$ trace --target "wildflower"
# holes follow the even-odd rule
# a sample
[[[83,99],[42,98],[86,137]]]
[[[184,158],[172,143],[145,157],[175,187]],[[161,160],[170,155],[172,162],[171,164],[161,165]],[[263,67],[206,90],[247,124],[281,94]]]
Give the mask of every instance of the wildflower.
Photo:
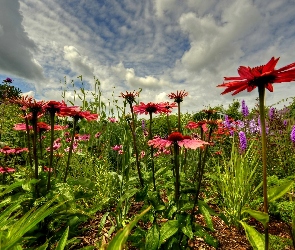
[[[242,113],[244,117],[248,116],[249,114],[248,106],[245,104],[245,100],[242,100]]]
[[[7,79],[3,80],[3,82],[8,83],[12,83],[13,80],[10,78],[5,78]]]
[[[226,87],[225,91],[220,94],[225,94],[233,91],[232,95],[235,95],[244,90],[250,92],[256,88],[257,86],[262,85],[266,88],[271,92],[273,92],[273,88],[272,84],[275,83],[290,82],[295,80],[295,63],[290,64],[279,69],[275,71],[275,67],[279,59],[279,58],[275,59],[273,56],[267,64],[251,68],[252,67],[240,66],[238,70],[239,76],[235,77],[225,77],[224,80],[227,81],[231,81],[219,85],[216,87]]]
[[[135,102],[136,95],[137,96],[139,96],[139,93],[134,90],[133,92],[128,92],[127,90],[125,94],[121,92],[121,95],[118,97],[123,97],[130,105],[134,102]]]
[[[167,139],[157,138],[148,141],[148,146],[153,146],[156,148],[170,147],[173,143],[177,143],[179,145],[178,146],[187,148],[194,149],[201,147],[208,143],[204,141],[195,139],[192,139],[188,136],[184,136],[180,133],[178,132],[174,132],[170,134]]]
[[[98,131],[95,135],[95,138],[99,138],[101,135],[100,131],[99,133]]]
[[[274,117],[275,113],[275,108],[273,107],[272,106],[269,110],[268,116],[269,114],[269,118],[271,121]]]
[[[46,172],[53,172],[53,168],[49,168],[45,166],[44,166],[43,170]]]
[[[288,121],[286,120],[284,120],[283,123],[284,126],[286,127],[288,123]]]
[[[177,91],[176,93],[172,93],[168,94],[168,96],[170,99],[174,99],[174,102],[178,103],[178,104],[184,100],[182,99],[188,95],[188,92],[185,92],[185,90],[180,90],[182,91]]]
[[[95,120],[98,118],[98,114],[93,114],[89,112],[91,111],[82,111],[81,112],[80,107],[76,106],[71,106],[73,107],[61,107],[59,112],[58,113],[59,116],[67,116],[74,117],[72,118],[79,120],[77,119],[82,119],[84,118],[89,121],[94,120]]]
[[[54,113],[57,112],[59,112],[61,108],[66,107],[67,107],[66,103],[64,101],[60,102],[56,101],[49,101],[44,108],[45,108],[46,111]]]
[[[118,122],[117,121],[115,117],[110,117],[108,118],[109,122],[114,123]]]
[[[2,173],[8,173],[15,172],[15,169],[13,168],[4,167],[0,167],[0,173],[4,174]]]
[[[295,143],[295,125],[294,125],[291,132],[290,137],[290,138],[293,143]]]
[[[26,124],[18,123],[19,124],[15,124],[13,128],[14,130],[21,131],[26,131]],[[29,128],[30,131],[32,128],[32,126],[31,125],[28,126]]]
[[[89,141],[90,137],[90,134],[85,134],[83,135],[79,135],[77,139],[80,141]]]
[[[8,146],[4,146],[4,147],[0,149],[0,152],[6,154],[14,154],[15,153],[15,149],[11,148]]]
[[[171,111],[170,110],[174,108],[178,107],[176,103],[175,102],[171,103],[167,102],[165,102],[162,104],[166,106],[164,107],[168,110],[169,114]]]
[[[116,145],[113,147],[112,148],[114,151],[118,151],[122,149],[122,145]]]
[[[246,150],[247,146],[247,141],[245,133],[242,131],[239,132],[240,148],[241,152],[244,152]]]
[[[163,103],[154,103],[150,102],[146,104],[145,104],[142,102],[139,103],[141,104],[134,106],[134,112],[136,113],[143,114],[143,113],[147,115],[148,114],[149,114],[156,113],[154,114],[163,113],[167,113],[171,112],[166,109],[166,105]]]

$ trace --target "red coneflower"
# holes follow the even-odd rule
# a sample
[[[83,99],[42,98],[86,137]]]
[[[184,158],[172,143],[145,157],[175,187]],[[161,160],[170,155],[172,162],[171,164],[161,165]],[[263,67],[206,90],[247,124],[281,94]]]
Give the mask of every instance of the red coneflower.
[[[251,68],[252,67],[240,66],[238,69],[239,77],[224,77],[224,80],[229,82],[218,85],[217,87],[226,87],[225,91],[220,94],[225,94],[234,91],[231,95],[235,95],[242,91],[247,89],[248,92],[250,92],[260,85],[264,86],[266,88],[271,92],[273,92],[273,88],[272,84],[275,83],[290,82],[295,80],[295,62],[276,70],[275,71],[275,67],[279,59],[279,58],[275,59],[273,56],[267,64]]]
[[[150,114],[154,113],[157,114],[162,113],[166,113],[168,112],[164,103],[156,103],[150,102],[146,104],[142,102],[139,103],[141,104],[133,106],[135,114],[136,113],[143,114]]]
[[[133,92],[130,91],[129,93],[127,90],[125,94],[121,92],[121,95],[118,97],[121,97],[125,99],[129,104],[133,104],[131,103],[135,102],[136,95],[138,98],[139,94],[139,93],[134,90]]]
[[[182,91],[177,91],[176,93],[172,93],[168,94],[168,96],[170,99],[174,99],[174,102],[178,103],[178,104],[184,100],[182,99],[188,95],[188,92],[185,92],[185,90],[180,90]]]

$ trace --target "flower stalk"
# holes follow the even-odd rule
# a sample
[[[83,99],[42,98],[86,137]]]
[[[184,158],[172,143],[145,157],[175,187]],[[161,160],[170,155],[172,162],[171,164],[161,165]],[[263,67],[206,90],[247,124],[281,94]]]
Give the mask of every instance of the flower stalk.
[[[265,86],[261,84],[262,85],[258,85],[259,99],[260,122],[261,126],[261,132],[262,152],[263,172],[263,189],[264,211],[267,215],[268,213],[268,206],[267,185],[267,168],[266,147],[266,135],[265,114],[265,110],[264,106],[265,98]],[[268,250],[269,243],[269,239],[268,222],[265,225],[265,232],[264,230],[265,236],[265,249]]]

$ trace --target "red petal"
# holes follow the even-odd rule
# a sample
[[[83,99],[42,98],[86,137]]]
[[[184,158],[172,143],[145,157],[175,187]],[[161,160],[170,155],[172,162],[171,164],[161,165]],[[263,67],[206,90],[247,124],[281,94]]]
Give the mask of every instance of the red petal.
[[[268,72],[273,71],[277,63],[280,58],[275,59],[273,56],[268,63],[263,67],[262,73],[264,73]]]
[[[287,70],[287,69],[291,69],[295,67],[295,62],[293,63],[292,63],[281,68],[277,70],[274,71],[277,73]]]
[[[270,83],[268,83],[268,85],[267,83],[265,87],[271,92],[273,92],[273,85]]]
[[[252,80],[254,78],[251,72],[251,69],[249,67],[241,66],[240,66],[238,70],[239,75],[244,79]]]

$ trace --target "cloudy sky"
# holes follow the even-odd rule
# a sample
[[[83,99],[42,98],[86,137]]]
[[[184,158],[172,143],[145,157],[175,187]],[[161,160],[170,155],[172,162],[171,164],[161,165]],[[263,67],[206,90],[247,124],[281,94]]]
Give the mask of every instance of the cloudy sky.
[[[37,99],[60,100],[63,88],[68,88],[67,98],[72,99],[71,83],[72,79],[78,89],[81,85],[81,78],[76,78],[82,74],[82,80],[86,89],[93,90],[95,79],[99,80],[104,101],[112,98],[112,92],[116,99],[120,92],[142,89],[140,100],[144,102],[152,102],[168,101],[167,94],[180,90],[186,90],[190,95],[184,99],[182,111],[195,112],[206,106],[227,105],[234,99],[231,95],[220,96],[223,89],[215,87],[222,82],[224,76],[236,76],[239,65],[254,66],[265,64],[272,56],[280,57],[278,68],[295,61],[295,0],[136,0],[0,0],[0,80],[9,77],[15,80],[13,84],[25,92],[33,93]],[[267,104],[272,104],[286,97],[295,96],[295,82],[293,83],[275,84],[273,93],[267,93]],[[244,92],[233,97],[239,100],[245,99],[250,106],[254,104],[258,95],[256,90],[250,93]]]

